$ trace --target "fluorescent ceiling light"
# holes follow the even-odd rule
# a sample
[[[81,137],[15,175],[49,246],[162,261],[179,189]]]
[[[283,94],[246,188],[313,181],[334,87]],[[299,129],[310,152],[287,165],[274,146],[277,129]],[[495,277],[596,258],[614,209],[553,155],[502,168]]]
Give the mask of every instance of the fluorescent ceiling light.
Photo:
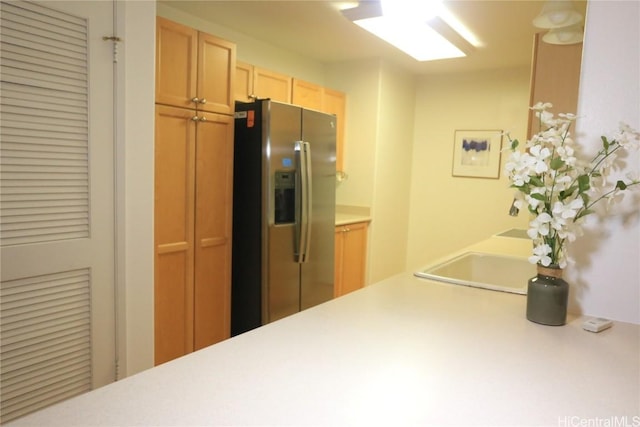
[[[341,11],[343,15],[361,27],[420,61],[462,57],[475,49],[468,39],[473,36],[444,7],[441,0],[380,0],[361,2],[358,7]],[[472,42],[479,45],[474,36]]]
[[[462,57],[466,54],[448,41],[441,35],[424,22],[421,23],[413,21],[407,22],[382,16],[380,17],[370,18],[354,21],[355,25],[356,24],[403,51],[414,58],[419,61],[424,61],[448,58]]]

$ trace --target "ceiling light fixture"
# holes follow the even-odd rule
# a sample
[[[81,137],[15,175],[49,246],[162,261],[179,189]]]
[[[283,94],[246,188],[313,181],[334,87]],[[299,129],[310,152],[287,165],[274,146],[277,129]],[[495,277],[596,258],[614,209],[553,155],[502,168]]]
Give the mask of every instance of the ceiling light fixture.
[[[446,15],[441,1],[386,0],[361,2],[356,8],[347,9],[342,11],[343,15],[356,24],[408,54],[419,61],[461,57],[465,56],[474,50],[474,46],[448,23],[441,17]]]

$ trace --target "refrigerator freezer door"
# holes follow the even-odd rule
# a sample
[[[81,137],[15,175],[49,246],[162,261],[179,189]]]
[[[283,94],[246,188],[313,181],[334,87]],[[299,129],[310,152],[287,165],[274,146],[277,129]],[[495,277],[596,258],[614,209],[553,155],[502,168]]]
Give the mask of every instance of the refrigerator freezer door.
[[[297,174],[295,167],[295,142],[300,140],[301,130],[301,109],[295,106],[267,101],[263,101],[263,123],[266,128],[263,134],[264,157],[263,170],[263,210],[268,213],[264,217],[263,228],[266,238],[262,253],[262,292],[263,298],[262,317],[263,325],[298,312],[300,308],[299,265],[294,258],[295,224],[276,224],[275,218],[276,204],[276,191],[275,184],[276,174],[285,171]]]
[[[302,110],[302,139],[310,144],[312,177],[311,230],[310,245],[306,263],[301,264],[300,306],[302,310],[332,299],[334,282],[334,245],[335,223],[335,157],[336,123],[335,117],[315,111],[307,110]]]

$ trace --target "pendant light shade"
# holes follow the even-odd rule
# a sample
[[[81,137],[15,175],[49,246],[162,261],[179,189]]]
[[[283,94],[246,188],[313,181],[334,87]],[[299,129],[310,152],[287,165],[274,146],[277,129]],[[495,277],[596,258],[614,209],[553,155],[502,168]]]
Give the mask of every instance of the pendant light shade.
[[[579,43],[583,41],[583,34],[584,30],[581,24],[579,24],[566,27],[552,29],[545,34],[542,38],[543,41],[550,44],[563,45]]]
[[[581,23],[584,17],[574,8],[571,0],[549,0],[544,3],[541,13],[537,17],[533,19],[533,25],[539,28],[548,29],[562,28]]]

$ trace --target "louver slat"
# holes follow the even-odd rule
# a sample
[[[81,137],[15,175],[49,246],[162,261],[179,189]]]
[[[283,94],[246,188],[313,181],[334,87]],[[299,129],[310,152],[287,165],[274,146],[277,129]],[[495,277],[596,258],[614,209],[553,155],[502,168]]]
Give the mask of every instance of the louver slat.
[[[87,20],[51,9],[44,5],[20,0],[0,1],[0,107],[2,114],[0,126],[0,246],[5,248],[16,245],[40,243],[88,237],[89,233],[88,94]],[[92,380],[90,269],[83,269],[13,280],[0,282],[0,422],[4,423],[28,413],[90,390]]]
[[[0,204],[0,240],[2,246],[8,246],[89,237],[88,135],[87,96],[87,30],[85,21],[30,2],[3,2],[0,31],[2,36],[2,48],[0,52],[0,90],[3,95],[0,104],[3,116],[0,125]]]
[[[2,394],[2,422],[47,405],[64,397],[91,390],[91,366],[90,275],[88,268],[61,273],[3,282],[0,286],[0,371]]]

